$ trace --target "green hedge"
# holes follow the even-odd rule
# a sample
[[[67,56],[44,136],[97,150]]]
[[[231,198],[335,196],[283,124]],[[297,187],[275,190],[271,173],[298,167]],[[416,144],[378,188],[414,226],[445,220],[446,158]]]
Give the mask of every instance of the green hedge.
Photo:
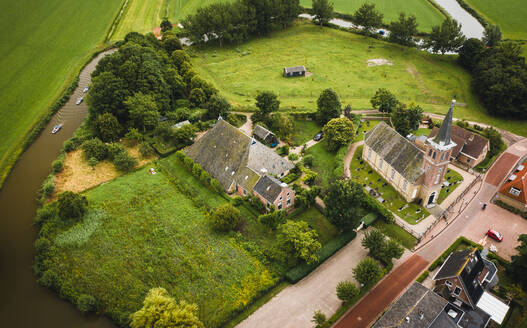
[[[465,244],[468,246],[476,247],[477,248],[481,251],[483,247],[462,236],[461,236],[446,250],[442,253],[440,257],[435,260],[430,266],[427,270],[432,271],[440,265],[442,265],[447,258],[449,254],[456,250],[461,244]]]
[[[428,270],[424,271],[417,279],[417,282],[421,283],[428,277],[430,272]]]
[[[497,205],[509,211],[518,215],[519,215],[525,219],[527,219],[527,212],[523,212],[520,210],[500,200],[496,200],[495,203]]]
[[[356,232],[350,231],[352,232],[347,232],[331,240],[325,245],[321,248],[318,254],[319,256],[319,262],[311,265],[304,263],[293,268],[287,272],[285,276],[286,280],[293,284],[299,281],[305,277],[309,274],[326,260],[347,244],[356,237]]]

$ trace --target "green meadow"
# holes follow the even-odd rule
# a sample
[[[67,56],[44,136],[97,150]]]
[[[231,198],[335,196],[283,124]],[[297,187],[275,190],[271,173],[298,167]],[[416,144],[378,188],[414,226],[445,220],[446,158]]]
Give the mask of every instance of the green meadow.
[[[0,104],[0,175],[0,183],[20,153],[23,142],[31,128],[42,116],[71,82],[83,63],[87,61],[96,48],[101,45],[120,6],[122,0],[95,1],[97,0],[71,1],[50,0],[44,1],[28,0],[3,1],[0,23],[0,38],[2,42],[0,49],[0,93],[2,97]]]
[[[419,25],[418,30],[426,32],[430,32],[433,25],[440,25],[445,18],[443,14],[426,0],[376,0],[374,1],[369,1],[375,4],[377,9],[384,14],[383,20],[386,24],[397,19],[398,19],[400,12],[404,12],[409,15],[410,14],[415,15]],[[353,14],[363,3],[368,2],[367,0],[333,0],[334,8],[335,11],[343,14]],[[311,8],[312,0],[300,0],[300,4],[304,7]]]
[[[283,110],[312,111],[316,110],[316,101],[323,88],[333,88],[339,95],[344,106],[350,104],[353,109],[371,109],[370,99],[378,88],[387,88],[405,103],[417,103],[427,112],[445,114],[454,94],[461,105],[456,107],[455,116],[476,121],[489,123],[522,135],[527,135],[527,125],[522,122],[497,118],[488,115],[470,89],[471,75],[456,63],[456,57],[436,55],[338,30],[320,27],[304,21],[299,21],[291,28],[238,45],[220,47],[212,46],[189,48],[194,66],[202,77],[213,83],[216,88],[239,109],[254,110],[254,98],[259,90],[269,90],[278,94]],[[305,65],[311,76],[298,78],[283,78],[283,67]],[[389,65],[368,66],[368,60],[385,59]]]
[[[499,25],[502,31],[504,39],[527,40],[527,26],[525,23],[525,17],[527,17],[527,2],[520,0],[494,1],[492,0],[465,0],[468,4],[478,12],[491,23]]]

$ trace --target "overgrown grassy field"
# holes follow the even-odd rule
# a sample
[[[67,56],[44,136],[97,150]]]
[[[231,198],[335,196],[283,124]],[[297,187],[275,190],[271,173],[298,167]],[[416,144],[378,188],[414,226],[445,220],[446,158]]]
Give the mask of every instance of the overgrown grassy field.
[[[525,23],[525,18],[527,15],[527,3],[523,0],[509,0],[505,1],[485,0],[465,0],[468,4],[482,15],[486,19],[491,23],[500,25],[504,39],[527,40],[527,26]]]
[[[0,181],[21,151],[23,140],[31,128],[73,80],[73,74],[78,72],[82,64],[89,58],[96,47],[102,43],[118,10],[122,0],[110,0],[101,2],[96,0],[76,1],[67,1],[51,0],[47,1],[22,0],[18,1],[3,1],[0,23],[0,39],[2,40],[0,50],[0,93],[2,97],[0,104],[0,175]]]
[[[326,142],[323,138],[322,141],[311,147],[306,150],[306,154],[311,154],[314,158],[312,170],[318,173],[317,184],[319,184],[326,189],[334,178],[333,173],[335,162],[336,152],[332,152],[327,149]]]
[[[236,46],[191,48],[193,64],[201,76],[212,82],[237,108],[254,109],[254,98],[260,90],[271,90],[279,95],[283,111],[292,110],[315,111],[317,99],[323,89],[332,88],[339,94],[344,105],[350,104],[353,109],[371,109],[370,99],[377,89],[382,87],[390,90],[402,101],[407,103],[414,102],[422,106],[424,111],[445,114],[452,97],[456,95],[459,102],[467,105],[456,107],[455,116],[481,122],[485,122],[527,136],[527,123],[496,118],[487,114],[470,89],[471,76],[457,64],[454,56],[435,55],[338,30],[320,27],[300,20],[294,27]],[[286,78],[282,77],[283,67],[304,64],[312,76],[300,78]],[[367,67],[367,60],[384,58],[392,62],[392,66],[387,65]]]
[[[180,21],[188,15],[196,12],[198,8],[214,3],[223,1],[221,0],[150,0],[146,1],[142,0],[128,0],[127,7],[119,24],[112,37],[114,41],[123,39],[127,33],[134,31],[144,33],[153,32],[154,29],[159,26],[163,18],[167,18],[174,24]]]
[[[413,13],[416,17],[419,25],[418,28],[421,31],[427,32],[431,31],[431,27],[435,25],[440,25],[445,18],[441,12],[426,0],[377,0],[372,2],[375,3],[377,10],[384,14],[383,20],[386,24],[399,18],[399,12],[404,12],[408,15]],[[352,14],[364,3],[369,1],[366,0],[335,0],[333,2],[335,11],[344,14]],[[312,0],[300,0],[301,5],[307,8],[311,8],[312,4]]]
[[[314,137],[316,133],[320,132],[323,129],[316,122],[308,120],[292,119],[293,125],[293,129],[291,137],[292,143],[294,145],[303,145]]]

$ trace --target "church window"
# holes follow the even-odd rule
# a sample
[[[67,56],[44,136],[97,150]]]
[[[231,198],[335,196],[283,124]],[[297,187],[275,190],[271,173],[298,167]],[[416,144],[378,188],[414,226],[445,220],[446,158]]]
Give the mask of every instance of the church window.
[[[368,159],[371,159],[371,154],[372,152],[371,147],[368,151]]]
[[[436,152],[433,152],[432,157],[434,160],[436,157]]]
[[[391,179],[393,180],[395,175],[395,171],[396,170],[392,169],[391,174]]]
[[[383,165],[383,161],[381,158],[379,161],[379,168],[382,169]]]
[[[442,153],[440,160],[443,161],[445,156],[445,153]]]
[[[438,184],[440,179],[441,174],[439,172],[436,176],[434,184]]]
[[[428,156],[432,156],[433,150],[431,149],[430,148]]]
[[[404,192],[405,190],[406,192],[407,186],[407,182],[408,181],[404,180],[402,188]]]

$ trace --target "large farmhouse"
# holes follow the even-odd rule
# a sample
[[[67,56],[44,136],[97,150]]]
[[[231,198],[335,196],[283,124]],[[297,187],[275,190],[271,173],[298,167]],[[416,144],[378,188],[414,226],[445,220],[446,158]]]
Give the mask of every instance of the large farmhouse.
[[[428,138],[424,144],[423,150],[419,149],[415,144],[398,133],[384,122],[380,123],[365,135],[365,143],[363,149],[363,158],[369,165],[389,182],[408,202],[417,201],[426,206],[436,203],[447,168],[452,151],[456,147],[456,143],[451,139],[451,133],[454,101],[451,106],[435,138]]]
[[[257,196],[269,209],[272,205],[277,209],[290,209],[294,204],[294,191],[277,179],[285,176],[295,165],[285,158],[281,157],[269,148],[253,138],[249,137],[240,130],[220,118],[215,126],[184,151],[191,158],[198,163],[216,179],[217,179],[227,192],[236,192],[243,196],[252,195]]]

